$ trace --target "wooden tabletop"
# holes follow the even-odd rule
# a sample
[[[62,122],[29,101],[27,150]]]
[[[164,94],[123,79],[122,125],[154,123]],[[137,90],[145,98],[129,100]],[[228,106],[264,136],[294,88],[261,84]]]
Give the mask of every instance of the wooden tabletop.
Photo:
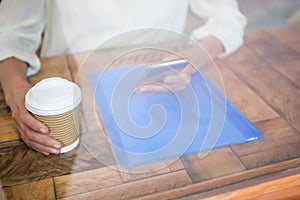
[[[225,88],[226,95],[264,135],[264,139],[249,143],[236,144],[212,150],[206,155],[196,154],[181,157],[172,162],[162,161],[147,165],[149,171],[126,171],[117,167],[110,144],[105,133],[105,127],[101,124],[94,105],[88,102],[91,98],[92,93],[83,75],[86,70],[81,67],[87,54],[65,55],[41,59],[42,69],[40,73],[29,80],[33,84],[47,77],[59,76],[77,82],[82,89],[84,98],[81,107],[82,116],[81,127],[81,143],[77,148],[70,152],[56,156],[45,156],[26,147],[19,137],[15,130],[9,109],[5,103],[3,93],[0,91],[0,187],[0,199],[131,199],[135,198],[152,199],[168,199],[172,198],[193,199],[262,199],[287,198],[296,199],[300,197],[300,54],[300,26],[285,26],[265,30],[246,32],[245,45],[236,53],[228,58],[217,61],[216,65],[222,77]],[[157,59],[160,55],[147,53],[139,56],[129,56],[114,63],[116,66],[140,63]],[[105,65],[115,55],[113,50],[101,51],[96,58],[86,62],[92,69]]]

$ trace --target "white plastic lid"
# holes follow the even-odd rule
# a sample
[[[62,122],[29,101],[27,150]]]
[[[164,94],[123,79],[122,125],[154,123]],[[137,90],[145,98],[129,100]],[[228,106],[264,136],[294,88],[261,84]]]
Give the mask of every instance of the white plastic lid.
[[[39,82],[33,87],[28,91],[25,97],[25,105],[27,109],[31,112],[35,114],[42,115],[54,115],[63,113],[71,110],[79,105],[82,99],[82,95],[80,89],[77,85],[72,82],[68,81],[68,80],[57,77],[49,78],[43,80]]]

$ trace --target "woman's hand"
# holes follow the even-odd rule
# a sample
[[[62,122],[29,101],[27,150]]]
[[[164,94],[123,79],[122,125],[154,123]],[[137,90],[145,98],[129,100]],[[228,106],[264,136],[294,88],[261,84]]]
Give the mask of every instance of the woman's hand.
[[[57,140],[47,135],[49,131],[46,125],[39,121],[30,114],[25,107],[25,98],[26,92],[30,89],[30,85],[26,79],[26,71],[27,65],[24,63],[14,58],[10,58],[5,60],[0,63],[0,81],[4,92],[7,105],[10,107],[15,126],[21,138],[26,144],[28,146],[45,155],[54,154],[59,154],[61,147],[61,143]]]
[[[26,85],[20,87],[16,90],[15,88],[14,93],[11,98],[10,96],[11,101],[9,102],[12,113],[12,117],[14,121],[15,126],[19,134],[22,139],[26,144],[28,146],[45,155],[54,154],[59,154],[61,146],[60,142],[51,137],[50,138],[47,134],[49,130],[46,125],[39,121],[27,111],[24,104],[25,100],[24,98],[26,93],[30,87]]]
[[[180,71],[176,70],[170,70],[167,72],[145,80],[141,85],[136,88],[136,92],[138,93],[147,92],[173,92],[185,89],[188,84],[189,84],[191,80],[191,76],[194,71],[194,70],[190,69],[192,68],[188,63],[188,66],[181,70]]]
[[[188,64],[185,68],[180,71],[174,71],[163,74],[157,76],[145,81],[139,86],[135,89],[137,93],[148,92],[168,92],[181,90],[186,88],[186,86],[190,83],[192,74],[199,70],[211,65],[212,61],[218,55],[224,51],[223,45],[217,38],[213,36],[209,36],[199,44],[187,49],[186,49],[179,53],[185,58],[193,62]],[[180,57],[176,55],[172,55],[162,60],[165,61],[179,59]]]

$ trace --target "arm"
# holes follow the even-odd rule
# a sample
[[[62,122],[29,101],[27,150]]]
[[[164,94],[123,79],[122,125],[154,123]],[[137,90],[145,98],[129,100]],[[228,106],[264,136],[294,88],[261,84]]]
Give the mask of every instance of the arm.
[[[45,125],[34,118],[25,108],[25,95],[29,88],[31,87],[27,80],[26,75],[30,75],[36,73],[39,68],[39,62],[35,53],[38,46],[43,27],[43,10],[44,2],[42,1],[29,0],[23,4],[16,0],[6,0],[1,3],[0,8],[0,83],[3,89],[7,105],[11,108],[12,114],[15,124],[17,130],[24,142],[30,147],[46,155],[50,153],[58,154],[61,147],[60,142],[48,136],[48,129]]]
[[[192,61],[201,61],[194,64],[194,68],[191,64],[177,74],[167,76],[159,83],[163,84],[153,84],[142,85],[136,89],[137,92],[164,92],[170,90],[177,90],[184,89],[191,79],[191,75],[198,70],[209,63],[213,59],[224,57],[231,54],[243,45],[244,30],[247,22],[246,18],[240,13],[236,0],[191,0],[190,2],[191,10],[200,17],[206,19],[206,23],[192,32],[191,39],[199,42],[199,45],[206,51],[199,50],[199,47],[192,47],[180,53],[182,55]],[[173,57],[169,60],[175,59]],[[162,85],[166,86],[162,87]]]
[[[195,67],[200,68],[211,63],[211,59],[215,58],[219,55],[224,52],[224,48],[222,44],[215,36],[209,36],[202,41],[201,41],[199,46],[195,46],[187,49],[180,53],[183,57],[187,58],[192,61],[196,61],[198,63],[192,63],[195,65],[189,65],[182,70],[178,73],[171,75],[164,76],[163,80],[157,81],[153,81],[161,84],[143,84],[136,88],[136,93],[147,92],[166,92],[171,90],[175,90],[173,91],[184,89],[191,79],[191,75],[197,71]],[[165,59],[170,60],[178,59],[180,57],[172,56]],[[201,49],[200,46],[206,50],[206,52]],[[210,57],[207,56],[208,53]]]
[[[48,136],[47,137],[48,130],[47,126],[42,123],[34,118],[26,109],[24,104],[26,92],[30,89],[30,85],[27,81],[26,74],[27,68],[27,64],[15,58],[8,58],[1,62],[0,63],[0,82],[4,92],[7,105],[11,108],[12,114],[15,124],[17,130],[24,142],[30,147],[46,155],[49,155],[49,153],[58,154],[61,146],[60,142]]]
[[[203,40],[209,36],[213,36],[217,38],[222,44],[224,48],[224,52],[217,57],[224,57],[231,54],[236,51],[239,47],[243,45],[244,30],[247,24],[247,20],[243,14],[239,10],[238,4],[236,0],[191,0],[190,3],[191,10],[198,16],[206,20],[206,23],[202,26],[194,30],[191,35],[192,39],[199,41]]]

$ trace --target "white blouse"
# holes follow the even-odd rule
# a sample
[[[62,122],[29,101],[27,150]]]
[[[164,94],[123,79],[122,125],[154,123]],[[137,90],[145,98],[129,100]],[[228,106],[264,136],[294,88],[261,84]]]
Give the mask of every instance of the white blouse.
[[[247,22],[246,18],[240,12],[236,0],[182,0],[178,1],[172,0],[78,0],[28,0],[24,1],[14,0],[3,0],[0,6],[0,60],[10,57],[15,57],[28,63],[29,67],[27,71],[27,75],[32,75],[38,72],[40,64],[36,51],[40,45],[42,35],[43,39],[40,56],[44,57],[57,55],[65,53],[73,53],[85,51],[93,49],[117,35],[126,32],[146,28],[157,28],[182,33],[184,29],[189,8],[198,16],[206,21],[203,25],[192,31],[191,38],[195,40],[200,40],[209,35],[215,35],[222,43],[226,52],[221,56],[229,55],[240,47],[243,43],[244,30]],[[150,36],[141,37],[142,40],[152,40]]]

